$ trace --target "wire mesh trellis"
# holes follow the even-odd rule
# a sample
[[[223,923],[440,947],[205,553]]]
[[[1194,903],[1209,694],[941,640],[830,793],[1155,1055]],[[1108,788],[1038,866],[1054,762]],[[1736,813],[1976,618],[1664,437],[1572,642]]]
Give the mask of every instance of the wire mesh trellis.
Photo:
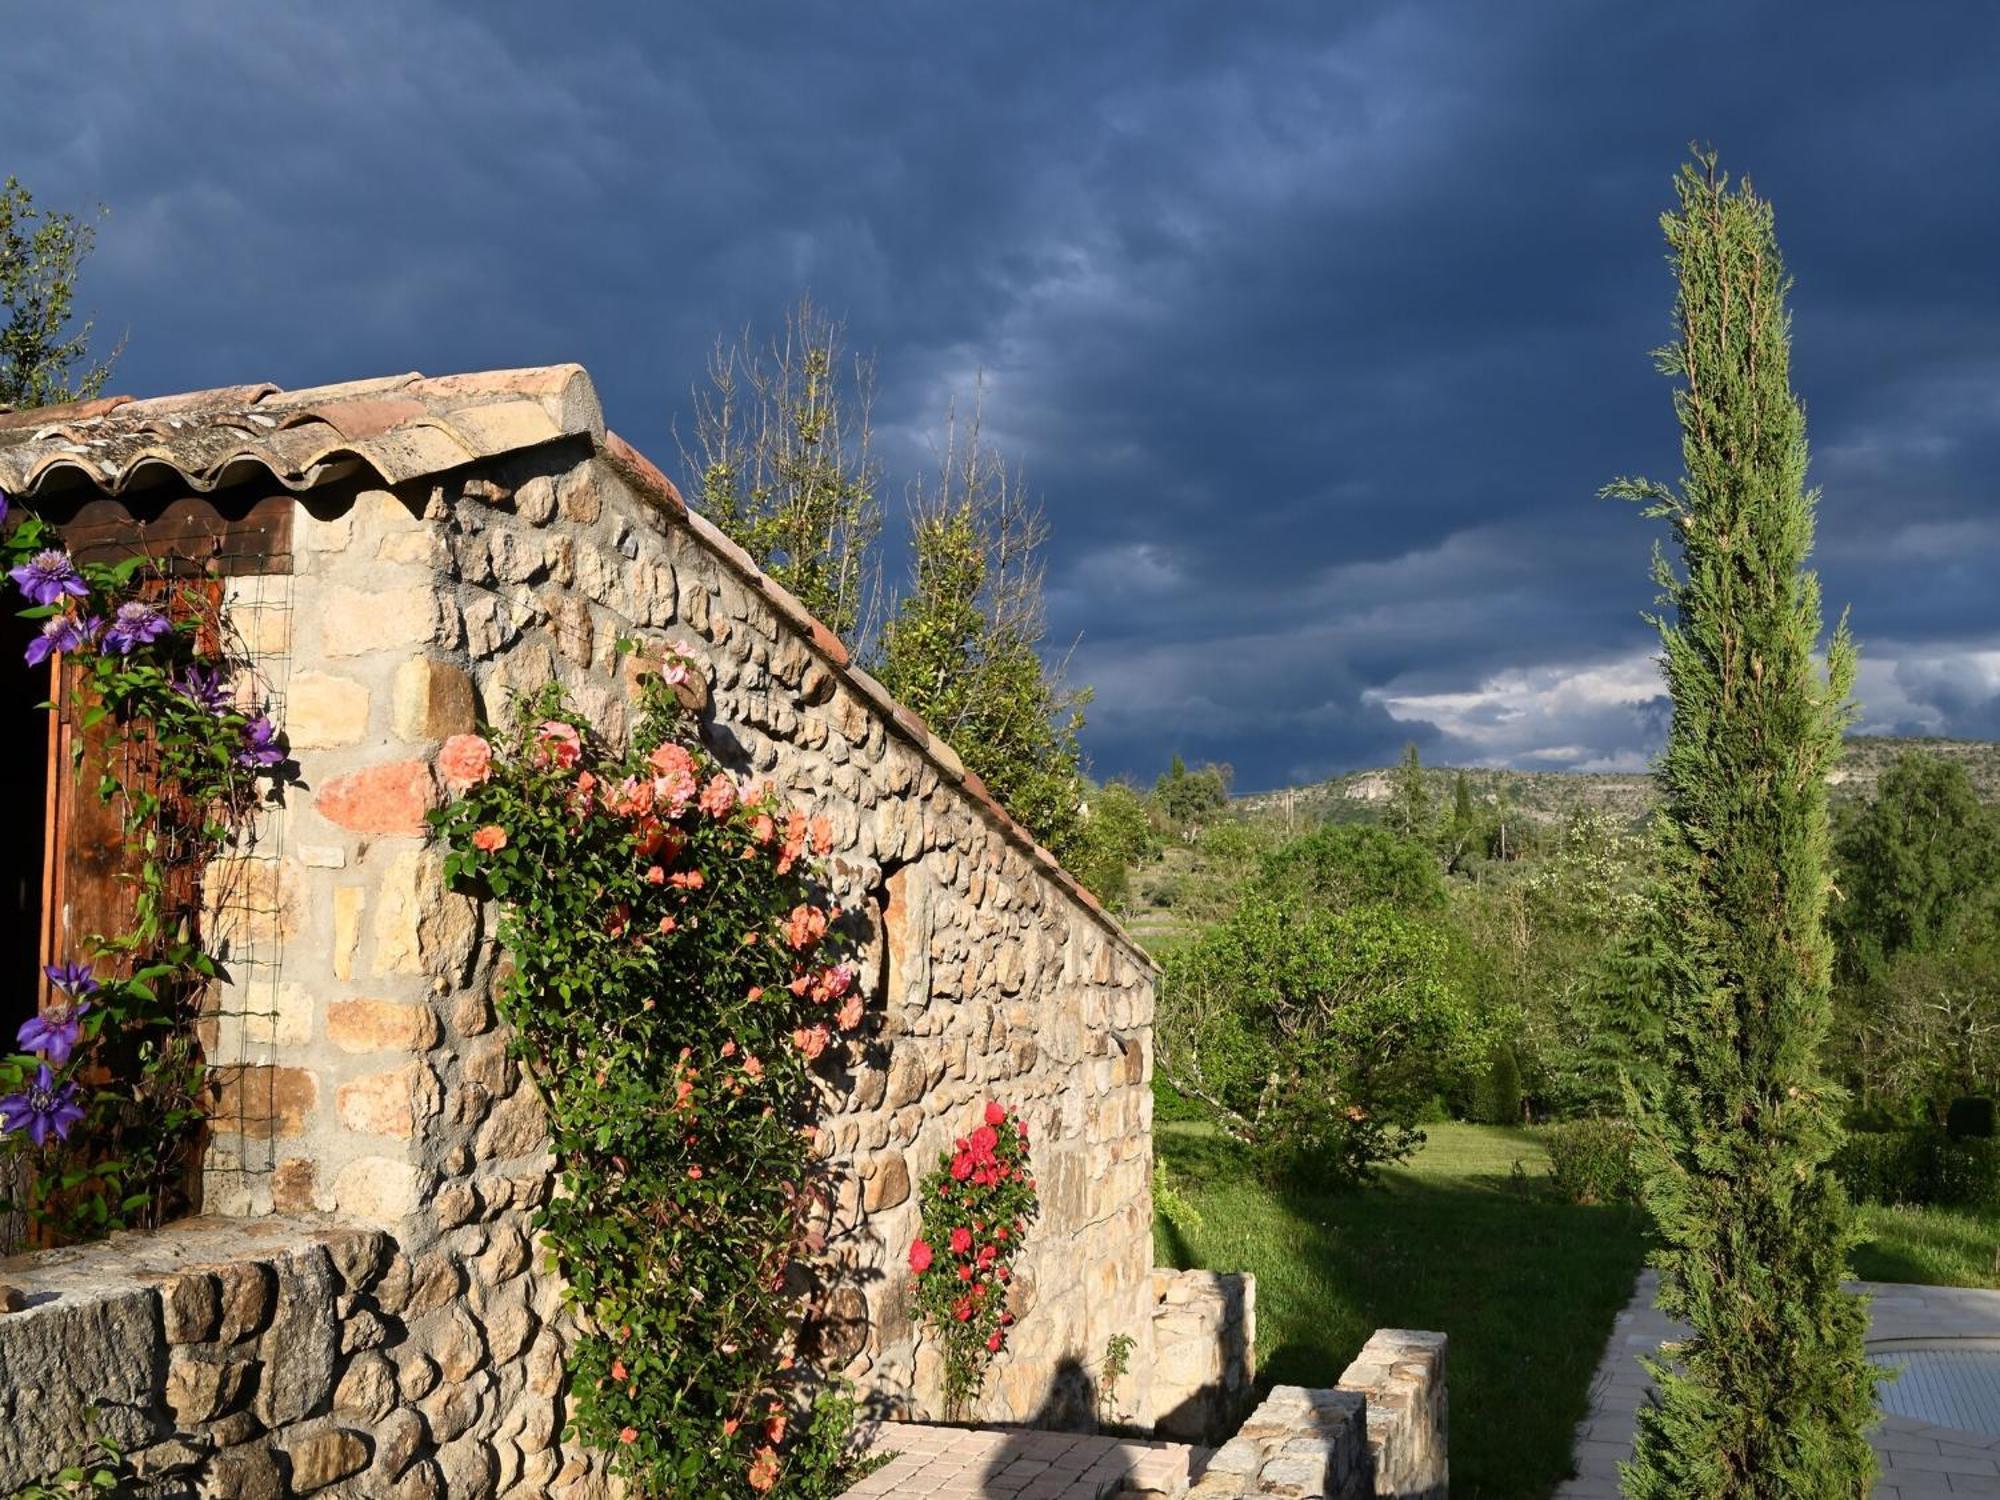
[[[143,726],[94,727],[76,666],[57,662],[53,698],[57,712],[49,772],[54,788],[43,901],[44,950],[53,962],[88,952],[102,971],[129,974],[149,957],[145,951],[106,949],[98,937],[134,931],[141,899],[140,856],[124,832],[125,811],[136,793],[158,798],[159,809],[146,832],[166,876],[158,895],[160,940],[189,939],[218,961],[223,977],[168,997],[182,1037],[207,1072],[199,1101],[208,1117],[173,1143],[146,1186],[151,1223],[199,1206],[204,1153],[223,1169],[269,1170],[273,1114],[267,1051],[277,1037],[285,911],[283,887],[284,809],[277,796],[230,810],[225,848],[213,846],[214,809],[191,806],[163,781],[157,750]],[[293,596],[288,498],[233,508],[197,499],[167,502],[168,536],[148,535],[153,526],[101,501],[86,504],[65,530],[77,556],[98,562],[143,555],[146,591],[196,619],[201,653],[227,664],[232,706],[282,723],[291,658]],[[0,1154],[0,1197],[9,1198],[38,1163],[32,1154]],[[159,1042],[126,1037],[104,1049],[98,1084],[138,1061],[119,1052]],[[18,1217],[0,1223],[0,1255],[24,1247],[30,1236]]]

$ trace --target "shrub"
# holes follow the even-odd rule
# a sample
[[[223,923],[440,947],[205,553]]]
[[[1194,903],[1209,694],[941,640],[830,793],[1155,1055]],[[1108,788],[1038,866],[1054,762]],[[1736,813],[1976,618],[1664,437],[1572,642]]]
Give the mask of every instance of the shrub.
[[[2000,1143],[1988,1138],[1955,1139],[1933,1128],[1849,1134],[1832,1163],[1853,1198],[1890,1205],[1986,1206],[2000,1204]]]
[[[840,1391],[812,1392],[804,1259],[818,1248],[814,1218],[833,1190],[814,1163],[814,1061],[864,1018],[841,913],[829,905],[816,862],[832,850],[829,826],[779,804],[770,787],[743,789],[698,743],[695,723],[667,690],[693,670],[678,648],[647,684],[631,748],[619,755],[578,724],[555,687],[521,703],[514,728],[495,743],[469,734],[446,741],[439,766],[457,798],[431,817],[450,850],[445,873],[456,889],[496,899],[507,966],[496,999],[547,1112],[560,1186],[535,1220],[579,1323],[568,1357],[570,1420],[577,1439],[611,1452],[614,1471],[636,1495],[809,1498],[838,1492],[847,1439]]]
[[[1503,1125],[1520,1124],[1523,1113],[1523,1091],[1520,1069],[1511,1046],[1503,1044],[1495,1052],[1475,1091],[1475,1115],[1482,1123]]]
[[[1946,1132],[1954,1140],[1977,1139],[1992,1139],[1995,1134],[1995,1103],[1991,1097],[1963,1097],[1953,1099],[1947,1107]]]
[[[1365,1180],[1379,1164],[1406,1156],[1424,1139],[1416,1124],[1445,1081],[1480,1063],[1492,1042],[1451,978],[1445,939],[1435,926],[1380,904],[1333,912],[1253,896],[1227,921],[1169,957],[1160,1000],[1158,1039],[1161,1066],[1173,1086],[1209,1106],[1225,1129],[1251,1147],[1266,1175],[1330,1187]]]
[[[1585,1118],[1551,1126],[1546,1135],[1551,1177],[1558,1191],[1573,1202],[1586,1204],[1638,1201],[1639,1177],[1633,1158],[1635,1131],[1627,1121],[1603,1118]]]
[[[943,1407],[948,1420],[963,1420],[982,1385],[986,1369],[1003,1346],[1015,1314],[1008,1308],[1011,1263],[1038,1208],[1025,1124],[997,1102],[989,1102],[980,1125],[941,1154],[938,1166],[922,1180],[920,1233],[909,1249],[909,1263],[916,1276],[916,1303],[921,1320],[942,1348],[944,1371]]]

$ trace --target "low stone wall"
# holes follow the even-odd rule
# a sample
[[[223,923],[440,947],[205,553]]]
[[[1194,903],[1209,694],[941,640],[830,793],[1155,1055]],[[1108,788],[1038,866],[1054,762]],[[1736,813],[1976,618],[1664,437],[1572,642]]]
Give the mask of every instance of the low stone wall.
[[[1407,1500],[1444,1500],[1448,1490],[1447,1336],[1442,1333],[1383,1328],[1373,1335],[1339,1380],[1339,1390],[1365,1395],[1367,1405],[1367,1437],[1376,1496]]]
[[[0,1317],[0,1493],[10,1493],[69,1464],[91,1463],[107,1439],[128,1459],[146,1493],[215,1495],[243,1500],[311,1493],[346,1480],[339,1493],[419,1500],[546,1490],[560,1466],[554,1444],[563,1419],[561,1345],[535,1312],[508,1293],[529,1284],[525,1241],[498,1239],[470,1266],[408,1259],[386,1232],[268,1216],[253,1220],[189,1220],[157,1233],[0,1261],[0,1277],[26,1305]]]
[[[1378,1329],[1332,1391],[1278,1386],[1210,1460],[1189,1500],[1249,1500],[1252,1496],[1295,1500],[1445,1500],[1448,1490],[1447,1337],[1442,1333]]]
[[[1212,1456],[1200,1481],[1189,1491],[1189,1500],[1247,1500],[1251,1497],[1281,1497],[1285,1500],[1368,1500],[1370,1494],[1365,1395],[1358,1392],[1277,1386],[1244,1423],[1235,1436]]]
[[[1152,1274],[1154,1355],[1152,1381],[1156,1429],[1161,1436],[1191,1442],[1215,1443],[1226,1437],[1249,1407],[1255,1370],[1255,1277],[1247,1273],[1232,1274],[1155,1268]]]

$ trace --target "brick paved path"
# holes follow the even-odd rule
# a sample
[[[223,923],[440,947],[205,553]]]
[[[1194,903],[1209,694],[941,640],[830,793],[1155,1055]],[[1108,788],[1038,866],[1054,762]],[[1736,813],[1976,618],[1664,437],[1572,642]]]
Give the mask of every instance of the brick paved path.
[[[1658,1276],[1650,1270],[1641,1274],[1632,1300],[1616,1319],[1593,1385],[1592,1409],[1579,1428],[1575,1454],[1577,1477],[1558,1488],[1555,1500],[1618,1500],[1617,1463],[1630,1455],[1637,1409],[1650,1387],[1639,1359],[1682,1331],[1653,1306]],[[1968,1433],[1890,1414],[1870,1434],[1882,1468],[1874,1500],[1924,1500],[1953,1495],[2000,1496],[2000,1434]],[[1857,1288],[1870,1294],[1870,1341],[2000,1337],[2000,1292],[1861,1282]]]
[[[845,1493],[841,1500],[869,1500],[889,1496],[988,1497],[992,1500],[1109,1500],[1120,1495],[1182,1497],[1188,1489],[1194,1449],[1178,1444],[1020,1429],[963,1429],[898,1423],[881,1426],[872,1437],[872,1448],[899,1456]]]

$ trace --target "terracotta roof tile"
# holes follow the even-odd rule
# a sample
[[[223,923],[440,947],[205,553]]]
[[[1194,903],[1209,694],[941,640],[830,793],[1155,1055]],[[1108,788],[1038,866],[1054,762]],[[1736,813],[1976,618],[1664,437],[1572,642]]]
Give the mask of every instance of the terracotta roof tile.
[[[361,471],[392,484],[436,474],[482,459],[577,435],[603,440],[602,413],[588,375],[577,365],[427,379],[413,374],[287,392],[265,383],[135,401],[121,397],[0,416],[0,489],[25,494],[86,486],[118,494],[160,483],[179,483],[203,492],[243,480],[272,480],[297,491]]]

